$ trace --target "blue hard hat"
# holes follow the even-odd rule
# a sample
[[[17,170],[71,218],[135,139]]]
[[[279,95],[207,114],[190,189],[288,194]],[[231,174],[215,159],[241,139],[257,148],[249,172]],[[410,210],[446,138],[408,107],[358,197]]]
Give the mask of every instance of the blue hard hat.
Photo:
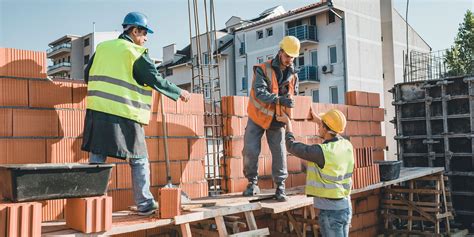
[[[148,30],[146,31],[151,34],[154,33],[150,28],[148,25],[148,18],[144,14],[137,12],[129,12],[125,17],[123,21],[122,26],[125,27],[129,25],[139,26],[144,28]]]

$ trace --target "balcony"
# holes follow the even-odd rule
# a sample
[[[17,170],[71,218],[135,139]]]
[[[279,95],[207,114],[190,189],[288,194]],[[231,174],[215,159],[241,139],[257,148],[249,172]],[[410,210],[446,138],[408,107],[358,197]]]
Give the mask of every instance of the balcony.
[[[298,76],[299,78],[299,82],[300,84],[311,83],[318,83],[320,82],[318,74],[318,67],[310,65],[306,65],[299,68]]]
[[[315,44],[319,43],[318,42],[317,35],[317,28],[316,26],[308,25],[301,25],[296,27],[288,28],[285,35],[288,35],[297,37],[300,41],[302,45]]]
[[[62,55],[60,54],[70,53],[71,51],[72,46],[71,43],[62,43],[64,44],[60,44],[52,48],[46,50],[48,59],[49,58],[53,58],[51,57]]]
[[[48,69],[47,74],[49,75],[53,75],[62,72],[69,72],[71,69],[71,63],[67,62],[63,62],[55,65],[49,66],[48,65]]]

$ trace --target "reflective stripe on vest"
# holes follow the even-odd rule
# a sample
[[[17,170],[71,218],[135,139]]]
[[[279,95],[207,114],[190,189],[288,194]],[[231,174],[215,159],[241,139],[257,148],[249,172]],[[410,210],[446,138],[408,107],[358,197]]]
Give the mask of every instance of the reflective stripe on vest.
[[[339,137],[338,141],[321,144],[320,145],[323,152],[325,161],[324,168],[322,169],[313,162],[308,162],[307,173],[307,177],[306,194],[308,195],[326,198],[342,198],[347,197],[350,193],[352,183],[351,179],[354,167],[353,149],[352,145],[349,141]]]
[[[264,102],[259,100],[256,96],[254,89],[255,79],[255,73],[254,78],[252,83],[247,110],[249,118],[255,123],[264,129],[268,129],[269,128],[274,117],[276,112],[276,104],[268,104]],[[274,72],[272,66],[271,67],[272,60],[269,60],[257,66],[264,71],[266,77],[266,81],[268,86],[268,90],[270,93],[278,95],[279,93],[278,82]],[[293,74],[291,79],[288,93],[292,95],[294,94],[294,88],[296,81],[296,76]]]
[[[133,66],[136,60],[146,52],[146,48],[122,39],[106,41],[98,45],[89,74],[87,104],[87,108],[93,110],[111,114],[133,120],[142,124],[148,124],[150,117],[152,94],[152,88],[138,84],[133,77]]]

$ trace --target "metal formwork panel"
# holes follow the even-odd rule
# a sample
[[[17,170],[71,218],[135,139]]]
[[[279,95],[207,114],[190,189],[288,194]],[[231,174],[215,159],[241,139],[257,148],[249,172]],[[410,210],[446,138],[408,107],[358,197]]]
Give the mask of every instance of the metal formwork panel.
[[[395,113],[396,138],[398,146],[398,158],[403,161],[404,166],[411,167],[419,166],[444,167],[448,176],[450,176],[449,188],[451,189],[456,215],[456,220],[463,223],[474,223],[474,203],[467,201],[474,199],[474,76],[447,78],[439,80],[421,81],[397,84],[392,90],[394,99]]]

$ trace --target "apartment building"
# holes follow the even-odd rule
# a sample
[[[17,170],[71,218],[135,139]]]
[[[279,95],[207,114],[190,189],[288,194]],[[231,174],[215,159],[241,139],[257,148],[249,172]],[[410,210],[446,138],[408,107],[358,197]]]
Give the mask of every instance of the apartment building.
[[[95,51],[97,45],[101,42],[117,38],[121,32],[116,31],[114,32],[93,32],[83,36],[71,35],[66,35],[49,43],[47,51],[47,58],[52,61],[52,65],[48,66],[47,72],[48,76],[55,77],[77,79],[83,79],[84,75],[83,71]]]

